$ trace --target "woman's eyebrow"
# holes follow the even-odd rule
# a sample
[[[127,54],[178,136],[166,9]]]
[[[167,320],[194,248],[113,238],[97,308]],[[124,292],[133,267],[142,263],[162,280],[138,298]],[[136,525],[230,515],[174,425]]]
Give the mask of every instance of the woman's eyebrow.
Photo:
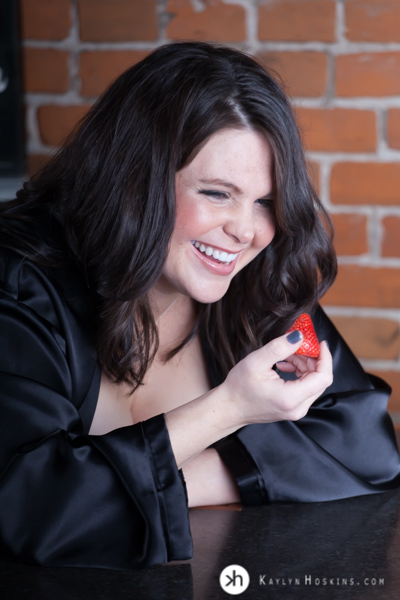
[[[203,184],[210,185],[219,185],[232,189],[237,193],[239,193],[240,194],[244,192],[237,186],[231,182],[222,179],[216,178],[212,178],[214,179],[200,179],[199,182]]]

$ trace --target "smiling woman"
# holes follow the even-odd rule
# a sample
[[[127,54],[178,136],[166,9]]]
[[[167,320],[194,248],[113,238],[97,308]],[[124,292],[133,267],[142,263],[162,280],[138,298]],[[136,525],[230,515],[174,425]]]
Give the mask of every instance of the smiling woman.
[[[381,380],[367,375],[317,304],[336,276],[336,263],[330,238],[318,218],[325,213],[309,181],[299,134],[290,104],[274,78],[250,57],[231,48],[191,42],[164,45],[120,76],[92,108],[55,157],[18,192],[16,199],[0,206],[0,518],[0,547],[8,558],[46,565],[98,566],[125,569],[191,557],[188,506],[239,501],[249,505],[278,501],[322,501],[385,491],[400,484],[400,463],[391,423],[386,411],[389,389]],[[301,312],[311,312],[321,344],[317,359],[296,355],[303,338],[299,331],[284,334]]]

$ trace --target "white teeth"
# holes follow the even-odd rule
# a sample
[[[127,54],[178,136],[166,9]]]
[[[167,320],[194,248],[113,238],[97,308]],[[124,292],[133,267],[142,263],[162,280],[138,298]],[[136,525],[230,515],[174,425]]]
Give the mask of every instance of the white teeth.
[[[213,258],[222,262],[228,264],[234,260],[237,256],[237,254],[229,253],[225,251],[214,250],[211,246],[205,246],[204,244],[197,241],[192,241],[193,245],[200,250],[200,252],[204,253],[208,256],[213,256]]]

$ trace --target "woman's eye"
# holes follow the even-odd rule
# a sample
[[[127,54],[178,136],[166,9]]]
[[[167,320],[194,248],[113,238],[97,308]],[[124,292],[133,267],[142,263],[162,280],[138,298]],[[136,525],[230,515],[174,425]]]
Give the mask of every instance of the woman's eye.
[[[269,198],[263,198],[265,199],[261,199],[257,200],[257,203],[265,207],[266,208],[273,210],[274,206],[274,202],[273,199]]]
[[[215,190],[200,190],[199,193],[218,199],[226,199],[228,198],[228,194],[227,193]]]

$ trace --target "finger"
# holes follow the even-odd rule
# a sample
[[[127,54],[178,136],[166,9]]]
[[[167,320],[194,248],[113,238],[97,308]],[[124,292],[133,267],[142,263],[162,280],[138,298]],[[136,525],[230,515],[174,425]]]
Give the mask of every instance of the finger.
[[[296,367],[292,363],[284,361],[281,361],[276,363],[276,367],[282,372],[293,373],[296,371]]]
[[[260,349],[263,359],[265,367],[272,368],[276,363],[284,360],[296,352],[297,349],[301,346],[303,339],[302,333],[297,330],[294,331],[279,337],[273,340]]]
[[[332,373],[332,365],[333,361],[332,356],[330,352],[329,347],[326,341],[322,341],[320,345],[320,354],[317,360],[316,367],[317,372],[328,372]]]
[[[309,372],[314,371],[316,368],[317,361],[313,358],[302,356],[297,355],[293,355],[284,362],[280,362],[276,364],[277,368],[282,372],[287,373],[293,373],[299,378],[305,374]]]
[[[319,397],[326,388],[331,384],[333,379],[332,368],[332,357],[326,342],[322,342],[320,346],[321,348],[320,355],[316,363],[315,370],[303,374],[299,380],[285,382],[288,388],[293,386],[292,393],[295,392],[298,398],[308,398],[314,400]]]
[[[309,371],[314,371],[316,367],[317,361],[315,358],[305,356],[301,355],[294,355],[290,357],[289,356],[286,362],[292,364],[295,368],[295,369],[301,373],[305,373]]]
[[[317,366],[319,361],[321,357],[319,355],[318,359],[310,357],[296,355],[291,357],[288,357],[287,362],[291,362],[296,368],[295,373],[299,378],[305,375],[310,372],[317,370]],[[332,372],[332,358],[327,345],[326,342],[321,342],[323,348],[322,353],[323,367],[319,366],[319,372]]]

